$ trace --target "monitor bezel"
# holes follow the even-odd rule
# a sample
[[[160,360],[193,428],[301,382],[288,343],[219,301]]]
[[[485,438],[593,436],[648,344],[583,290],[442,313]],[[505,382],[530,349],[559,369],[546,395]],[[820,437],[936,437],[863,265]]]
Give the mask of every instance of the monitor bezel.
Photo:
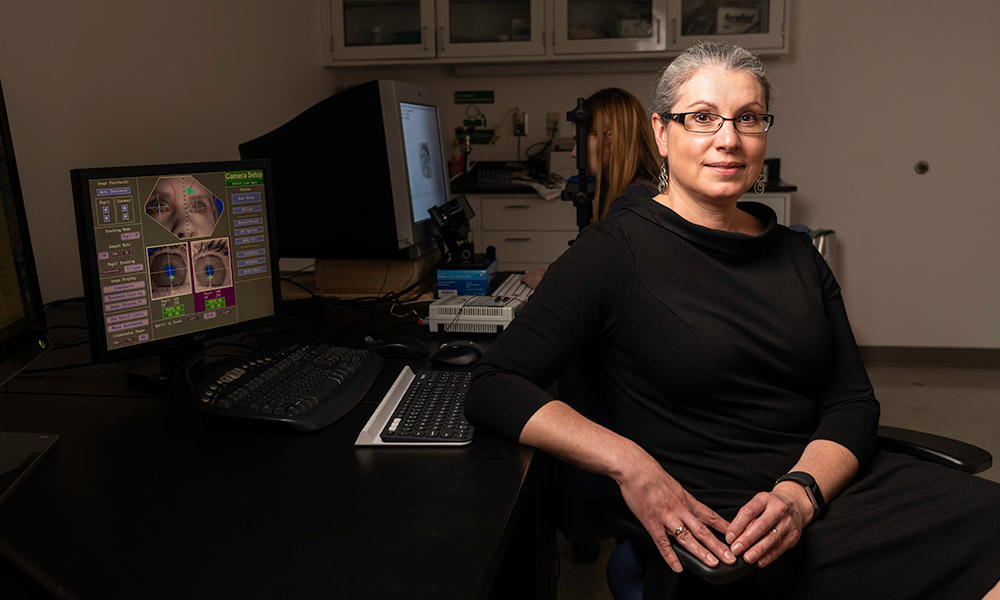
[[[404,136],[401,111],[401,104],[406,103],[430,107],[434,109],[440,144],[442,173],[445,186],[445,197],[440,206],[452,199],[445,140],[441,126],[441,113],[438,93],[432,88],[395,80],[378,80],[379,95],[382,102],[383,122],[387,159],[395,168],[390,168],[390,181],[397,236],[397,249],[408,250],[412,259],[434,249],[434,222],[430,215],[414,215],[409,179],[409,169],[403,144]]]
[[[32,301],[24,306],[25,315],[20,320],[23,324],[23,328],[10,334],[6,339],[0,340],[0,385],[6,382],[50,349],[50,344],[46,336],[47,331],[39,280],[28,226],[25,206],[16,161],[13,143],[2,87],[0,85],[0,150],[3,166],[6,170],[10,184],[10,193],[18,228],[22,238],[22,250],[25,256],[26,281],[22,281],[18,275],[18,286],[26,285]]]
[[[281,314],[281,288],[274,203],[270,173],[270,162],[264,158],[213,162],[157,164],[73,169],[71,174],[84,292],[84,298],[92,360],[99,363],[112,362],[160,354],[167,350],[190,347],[210,339],[216,339],[273,323]],[[118,348],[108,348],[103,327],[104,317],[102,305],[93,211],[90,204],[89,180],[113,177],[142,177],[252,169],[264,170],[265,208],[270,258],[268,266],[272,273],[271,284],[274,311],[271,315],[200,331]]]

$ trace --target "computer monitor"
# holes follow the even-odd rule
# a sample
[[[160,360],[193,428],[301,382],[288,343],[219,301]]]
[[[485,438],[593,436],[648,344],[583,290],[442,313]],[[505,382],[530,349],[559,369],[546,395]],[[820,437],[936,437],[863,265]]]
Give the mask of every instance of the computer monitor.
[[[431,88],[392,80],[376,80],[350,88],[323,100],[275,130],[238,146],[242,158],[269,158],[273,166],[280,253],[282,257],[352,259],[416,258],[434,247],[434,231],[428,208],[442,205],[451,198],[438,109],[438,94]]]
[[[71,174],[92,356],[96,362],[119,360],[159,353],[162,367],[150,373],[152,382],[164,382],[202,347],[204,340],[268,322],[276,313],[280,297],[269,164],[266,160],[76,169]]]
[[[31,244],[3,94],[0,88],[0,384],[3,384],[44,353],[50,347],[45,335],[44,312]]]

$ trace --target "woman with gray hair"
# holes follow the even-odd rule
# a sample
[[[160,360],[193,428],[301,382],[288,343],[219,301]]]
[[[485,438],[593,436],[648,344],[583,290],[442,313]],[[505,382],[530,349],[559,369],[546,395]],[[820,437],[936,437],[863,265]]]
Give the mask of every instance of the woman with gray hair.
[[[569,250],[552,265],[530,302],[476,366],[466,412],[474,423],[615,480],[628,506],[652,536],[669,567],[682,570],[672,546],[679,543],[709,566],[741,558],[762,568],[724,591],[727,597],[810,598],[997,598],[1000,594],[1000,485],[875,448],[879,407],[861,359],[834,276],[807,236],[777,225],[775,215],[766,205],[736,202],[759,179],[765,154],[772,91],[762,62],[742,48],[722,43],[703,43],[685,51],[664,70],[657,88],[651,127],[663,165],[657,197],[623,196],[606,219],[585,229]],[[596,423],[545,391],[570,363],[583,357],[601,366],[598,390],[610,416],[608,426]]]

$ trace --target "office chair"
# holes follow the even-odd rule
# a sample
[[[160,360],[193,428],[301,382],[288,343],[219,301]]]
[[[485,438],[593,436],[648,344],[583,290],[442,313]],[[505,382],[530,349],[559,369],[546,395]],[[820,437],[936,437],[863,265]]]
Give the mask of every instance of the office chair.
[[[683,573],[675,574],[662,559],[649,534],[630,510],[619,492],[587,496],[584,512],[588,517],[614,531],[615,538],[627,538],[612,553],[608,566],[608,583],[615,600],[664,600],[675,599],[683,578],[696,576],[708,584],[724,585],[745,577],[757,569],[739,559],[734,565],[721,564],[715,568],[709,568],[679,544],[671,545],[685,569]],[[906,454],[971,474],[981,473],[992,466],[992,455],[984,449],[956,440],[932,434],[888,426],[878,426],[878,446],[888,451]],[[791,228],[809,233],[814,244],[824,257],[832,263],[834,232],[830,230],[810,230],[802,225]],[[593,390],[601,387],[592,380],[575,382],[571,391],[586,398],[575,402],[585,406],[596,403]],[[573,376],[579,379],[596,370],[588,370]]]

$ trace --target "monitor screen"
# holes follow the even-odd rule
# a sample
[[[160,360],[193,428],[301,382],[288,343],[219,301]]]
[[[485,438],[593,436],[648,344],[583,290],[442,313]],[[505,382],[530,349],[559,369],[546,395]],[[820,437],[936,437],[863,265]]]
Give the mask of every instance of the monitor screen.
[[[199,343],[209,335],[220,335],[273,318],[280,297],[269,181],[270,172],[267,160],[72,170],[72,178],[92,350],[95,360],[111,360],[164,351],[174,347]]]
[[[45,325],[44,314],[20,185],[2,91],[0,89],[0,383],[4,383],[50,347],[44,333]]]
[[[403,102],[399,102],[404,148],[406,159],[410,199],[414,221],[419,222],[430,218],[429,209],[443,204],[449,200],[448,180],[443,159],[440,126],[436,107]]]
[[[435,249],[433,224],[427,209],[445,204],[451,197],[435,89],[393,80],[376,80],[348,88],[321,101],[272,131],[238,146],[242,158],[269,158],[273,168],[278,228],[283,232],[278,244],[281,257],[336,259],[413,259]]]

